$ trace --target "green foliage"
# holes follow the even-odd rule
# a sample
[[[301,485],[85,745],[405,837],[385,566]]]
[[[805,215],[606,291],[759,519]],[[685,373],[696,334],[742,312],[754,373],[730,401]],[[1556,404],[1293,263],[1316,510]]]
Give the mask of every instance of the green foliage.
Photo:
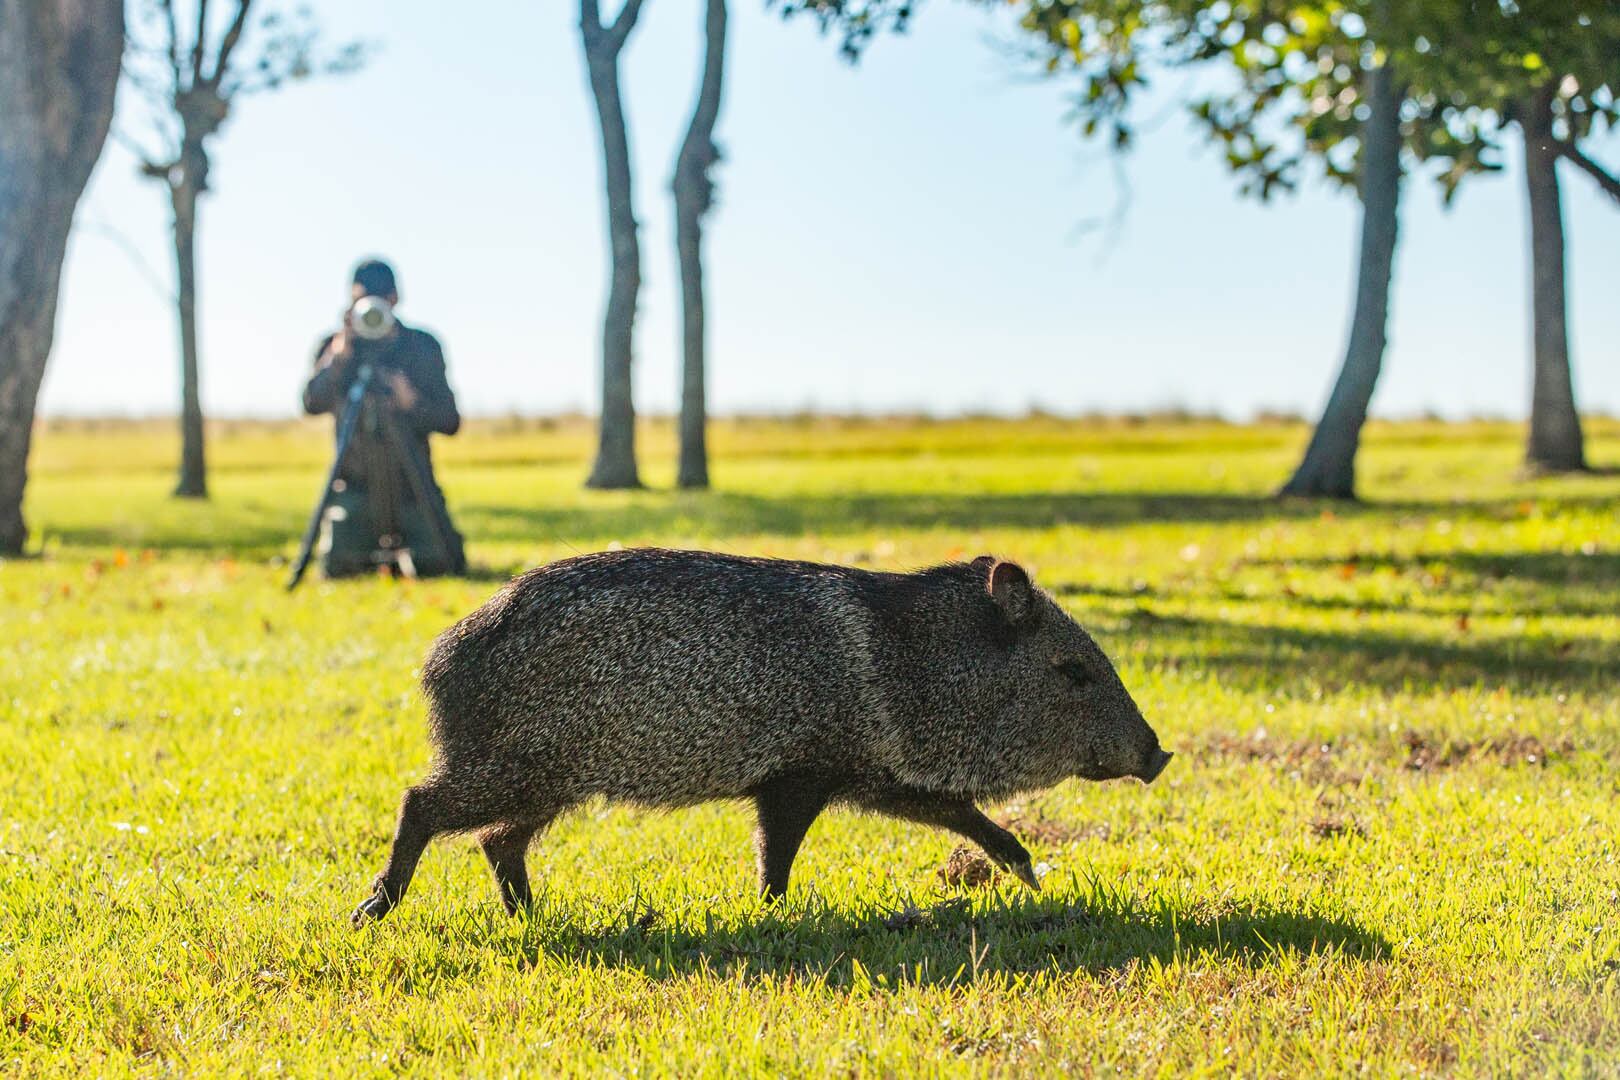
[[[1128,119],[1131,93],[1148,85],[1138,43],[1155,30],[1154,13],[1133,0],[1102,0],[1081,4],[1033,0],[1027,6],[1021,22],[1044,46],[1041,62],[1047,73],[1073,72],[1082,83],[1074,102],[1074,119],[1088,138],[1105,131],[1113,147],[1123,150],[1129,147],[1134,134]]]
[[[1620,120],[1615,94],[1620,91],[1620,5],[1608,0],[1427,0],[1421,6],[1428,18],[1411,41],[1410,94],[1415,107],[1434,120],[1410,146],[1419,157],[1441,164],[1440,181],[1449,200],[1463,176],[1478,169],[1479,160],[1494,153],[1505,128],[1523,116],[1531,99],[1540,93],[1550,97],[1554,136],[1570,146]]]
[[[1448,201],[1466,177],[1499,169],[1498,139],[1522,100],[1542,86],[1556,84],[1559,132],[1573,142],[1615,119],[1615,88],[1620,85],[1620,4],[1561,0],[1333,0],[1307,4],[1286,0],[1026,0],[1023,22],[1048,70],[1079,79],[1075,110],[1087,136],[1107,125],[1121,147],[1128,142],[1128,108],[1151,68],[1214,67],[1224,80],[1189,103],[1195,120],[1219,146],[1245,192],[1263,199],[1297,186],[1302,169],[1313,164],[1332,182],[1353,187],[1358,171],[1360,124],[1366,113],[1361,76],[1371,65],[1391,63],[1405,90],[1402,130],[1405,149],[1413,160],[1431,165]]]
[[[1033,421],[715,423],[719,492],[578,492],[575,480],[594,443],[589,424],[475,424],[435,455],[483,581],[317,583],[289,596],[273,560],[290,554],[330,446],[325,425],[246,425],[214,431],[215,498],[206,506],[167,498],[174,441],[165,427],[51,425],[41,430],[28,498],[46,554],[0,566],[0,1058],[16,1074],[588,1075],[1611,1075],[1620,1053],[1619,709],[1612,684],[1620,634],[1619,477],[1518,481],[1518,426],[1371,425],[1361,467],[1368,503],[1348,508],[1266,498],[1305,436],[1301,427]],[[751,897],[750,815],[737,805],[659,814],[589,806],[538,840],[530,860],[542,897],[531,919],[506,920],[474,844],[446,839],[429,850],[408,902],[376,930],[350,931],[345,917],[384,859],[398,793],[426,767],[425,723],[412,676],[430,639],[518,567],[616,543],[679,544],[897,568],[992,551],[1021,559],[1102,642],[1177,759],[1157,785],[1071,783],[996,810],[1052,869],[1038,897],[1004,881],[963,893],[935,877],[954,841],[925,829],[835,812],[812,830],[786,907],[767,912]],[[643,431],[655,484],[674,477],[673,431],[655,423]],[[1593,457],[1620,458],[1620,424],[1593,423]]]
[[[885,32],[899,34],[905,32],[914,13],[917,0],[766,0],[767,7],[778,12],[785,21],[802,15],[814,18],[823,33],[834,33],[840,40],[840,52],[851,62],[857,61],[873,38]]]

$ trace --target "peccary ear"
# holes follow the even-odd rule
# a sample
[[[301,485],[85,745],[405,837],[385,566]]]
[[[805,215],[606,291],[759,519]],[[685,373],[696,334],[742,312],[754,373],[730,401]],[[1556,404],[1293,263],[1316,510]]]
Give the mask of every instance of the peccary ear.
[[[992,597],[1012,622],[1019,623],[1029,618],[1035,610],[1035,599],[1033,586],[1026,572],[1017,564],[998,560],[990,567],[987,588]]]

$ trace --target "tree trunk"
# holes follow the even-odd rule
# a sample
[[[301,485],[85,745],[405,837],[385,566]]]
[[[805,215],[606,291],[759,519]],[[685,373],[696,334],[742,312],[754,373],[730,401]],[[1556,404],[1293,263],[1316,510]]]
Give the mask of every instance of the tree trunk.
[[[685,488],[706,488],[709,484],[706,447],[705,310],[702,257],[702,220],[713,204],[713,182],[708,172],[721,156],[713,138],[722,98],[727,12],[725,0],[707,0],[705,30],[705,58],[698,96],[688,131],[678,156],[672,184],[676,215],[676,238],[682,288],[683,316],[683,369],[679,428],[680,444],[677,484]]]
[[[1387,343],[1386,332],[1394,256],[1397,242],[1401,136],[1400,110],[1403,94],[1388,64],[1367,72],[1366,83],[1370,114],[1363,127],[1364,146],[1359,191],[1363,212],[1355,303],[1343,365],[1299,467],[1279,493],[1286,496],[1320,496],[1350,499],[1355,497],[1355,457]]]
[[[180,181],[170,187],[173,212],[173,239],[176,259],[178,319],[182,362],[182,404],[180,422],[182,445],[178,482],[173,495],[180,497],[207,498],[204,442],[204,423],[200,400],[196,314],[195,229],[198,192],[190,170],[182,165]]]
[[[32,0],[0,3],[0,155],[0,554],[21,554],[27,538],[22,505],[36,401],[52,343],[61,270],[75,208],[103,146],[110,125],[124,39],[124,0]]]
[[[633,334],[640,280],[640,255],[634,211],[629,147],[619,82],[618,59],[625,37],[602,27],[594,14],[595,3],[582,3],[582,34],[589,78],[601,130],[611,263],[610,290],[603,323],[602,380],[602,405],[597,456],[586,486],[611,489],[641,487],[635,455],[635,417],[632,388]]]
[[[1576,471],[1586,469],[1582,428],[1574,397],[1568,344],[1565,287],[1565,244],[1556,164],[1560,153],[1552,132],[1551,100],[1554,89],[1551,85],[1527,103],[1521,124],[1525,142],[1532,273],[1533,344],[1533,386],[1526,465],[1540,471]]]

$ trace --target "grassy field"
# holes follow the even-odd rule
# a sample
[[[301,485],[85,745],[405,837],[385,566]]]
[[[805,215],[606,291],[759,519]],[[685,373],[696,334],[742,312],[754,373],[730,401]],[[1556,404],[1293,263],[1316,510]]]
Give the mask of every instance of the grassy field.
[[[1028,422],[736,422],[714,432],[716,493],[580,491],[591,432],[578,424],[485,424],[440,447],[442,477],[480,573],[471,581],[280,584],[330,447],[324,426],[237,426],[214,433],[212,502],[168,500],[175,447],[165,428],[63,424],[40,432],[26,510],[43,555],[0,565],[0,1072],[248,1074],[959,1074],[1620,1075],[1620,475],[1526,481],[1516,475],[1522,433],[1510,425],[1376,425],[1363,458],[1365,505],[1267,500],[1303,443],[1300,428]],[[432,637],[521,567],[614,544],[692,546],[899,568],[990,552],[1020,559],[1105,646],[1176,760],[1157,785],[1072,783],[993,810],[1051,870],[1038,897],[1005,879],[964,891],[938,878],[953,838],[889,821],[833,813],[811,830],[787,904],[766,911],[753,896],[750,813],[732,804],[657,815],[598,805],[561,821],[530,853],[540,899],[532,917],[507,920],[474,844],[452,839],[431,847],[404,906],[380,926],[352,931],[346,917],[384,860],[399,792],[427,766],[425,723],[412,674]],[[668,426],[651,426],[645,440],[651,482],[673,476]],[[1620,424],[1594,423],[1590,454],[1620,463]]]

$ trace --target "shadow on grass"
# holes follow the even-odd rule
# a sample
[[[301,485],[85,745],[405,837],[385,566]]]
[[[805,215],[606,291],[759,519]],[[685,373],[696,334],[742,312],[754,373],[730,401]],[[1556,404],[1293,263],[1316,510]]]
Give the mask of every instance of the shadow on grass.
[[[675,978],[706,973],[739,974],[748,979],[801,979],[840,989],[892,989],[900,985],[942,986],[1000,975],[1116,971],[1141,961],[1234,961],[1248,967],[1264,966],[1281,953],[1332,954],[1368,962],[1387,958],[1391,947],[1381,936],[1346,921],[1320,915],[1232,904],[1218,911],[1181,907],[1168,901],[1149,906],[1099,887],[1085,900],[955,896],[921,908],[849,913],[810,898],[752,920],[694,928],[662,926],[658,911],[634,904],[613,927],[582,930],[571,913],[540,906],[508,946],[523,963],[536,964],[542,956],[574,963],[632,968],[655,978]]]
[[[1208,669],[1224,684],[1237,688],[1309,698],[1318,687],[1328,693],[1354,688],[1373,688],[1386,693],[1484,685],[1534,694],[1566,689],[1609,690],[1613,681],[1612,647],[1601,639],[1584,637],[1554,638],[1494,637],[1469,640],[1469,632],[1453,629],[1454,641],[1383,630],[1340,631],[1225,622],[1217,620],[1140,612],[1127,615],[1127,628],[1112,635],[1119,639],[1149,636],[1155,653],[1179,671]]]
[[[1276,574],[1275,584],[1250,593],[1218,581],[1205,584],[1209,597],[1229,602],[1356,612],[1407,612],[1461,615],[1479,611],[1524,616],[1606,615],[1620,608],[1620,553],[1608,551],[1579,552],[1445,551],[1406,555],[1364,554],[1243,560],[1242,568]],[[1088,581],[1058,581],[1046,583],[1058,596],[1150,602],[1164,593],[1144,581],[1134,588],[1117,588]],[[1282,574],[1296,572],[1323,577],[1339,588],[1329,594],[1311,593],[1312,581],[1295,578],[1285,586]],[[1380,595],[1366,595],[1357,583],[1376,580]],[[1174,594],[1185,597],[1194,586],[1181,581]],[[1400,578],[1398,583],[1389,582],[1388,574]]]
[[[586,505],[551,506],[496,504],[450,499],[457,522],[471,543],[568,543],[584,548],[611,540],[655,545],[693,536],[850,534],[874,530],[1041,528],[1070,524],[1110,527],[1169,522],[1193,524],[1315,516],[1319,511],[1310,503],[1283,503],[1261,496],[1226,496],[1190,493],[1035,493],[1023,494],[873,493],[846,495],[811,494],[778,496],[725,492],[690,493],[649,491],[589,498]],[[111,524],[45,528],[56,541],[72,546],[147,546],[185,550],[223,550],[270,553],[291,548],[303,529],[306,511],[255,504],[220,505],[209,521],[149,519]]]
[[[1387,570],[1404,575],[1422,575],[1435,571],[1465,574],[1488,582],[1522,580],[1549,585],[1620,586],[1620,552],[1597,551],[1589,554],[1577,552],[1507,552],[1448,551],[1433,553],[1359,555],[1350,561],[1357,573]],[[1337,569],[1347,562],[1342,558],[1294,558],[1258,561],[1251,564],[1310,569]]]
[[[1041,529],[1065,526],[1104,529],[1149,525],[1213,526],[1266,521],[1313,520],[1329,509],[1337,519],[1443,515],[1451,520],[1512,521],[1521,515],[1516,500],[1343,505],[1254,495],[1213,495],[1194,492],[1056,492],[1021,494],[950,494],[946,492],[781,495],[658,491],[587,497],[576,505],[500,505],[451,499],[456,521],[472,546],[567,547],[590,552],[612,540],[634,544],[702,544],[707,540],[763,536],[840,538],[862,534],[936,529],[961,534],[962,545],[981,529]],[[38,523],[54,547],[142,547],[260,559],[293,554],[309,508],[247,500],[173,518],[154,511],[150,517],[55,528],[46,520]],[[1620,593],[1620,554],[1534,554],[1450,552],[1442,557],[1363,555],[1353,564],[1358,573],[1387,568],[1412,578],[1416,589],[1432,563],[1439,562],[1455,571],[1458,607],[1469,602],[1461,587],[1473,580],[1540,608],[1525,614],[1588,614]],[[1397,609],[1396,602],[1301,596],[1289,598],[1305,606]],[[1344,557],[1313,557],[1251,564],[1323,572],[1345,566]],[[1608,505],[1612,498],[1564,499],[1567,505]],[[1556,596],[1533,596],[1533,585],[1551,586]],[[1077,594],[1096,590],[1078,585],[1060,587]]]
[[[806,494],[775,496],[741,493],[646,493],[616,506],[547,508],[470,504],[461,508],[474,535],[488,539],[562,538],[577,542],[615,539],[655,544],[690,535],[845,535],[876,530],[926,530],[1041,529],[1067,525],[1112,528],[1154,524],[1205,525],[1266,520],[1317,518],[1328,505],[1339,518],[1396,513],[1495,516],[1511,512],[1507,504],[1486,503],[1458,505],[1447,503],[1357,504],[1349,507],[1305,501],[1279,501],[1263,495],[1216,495],[1187,492],[1152,492],[964,494],[925,491],[913,493]]]

